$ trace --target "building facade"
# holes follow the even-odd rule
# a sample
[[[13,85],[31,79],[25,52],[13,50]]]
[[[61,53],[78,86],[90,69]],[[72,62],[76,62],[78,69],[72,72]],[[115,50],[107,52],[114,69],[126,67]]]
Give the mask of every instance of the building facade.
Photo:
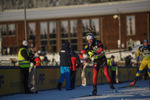
[[[23,40],[26,39],[29,41],[29,47],[35,47],[44,51],[53,52],[58,52],[61,48],[64,45],[65,41],[69,41],[72,46],[76,47],[77,51],[81,50],[87,42],[85,36],[86,33],[91,32],[94,34],[95,38],[100,40],[103,42],[105,49],[111,50],[112,49],[119,49],[121,45],[121,49],[129,49],[133,47],[139,41],[143,41],[143,39],[150,39],[150,24],[149,26],[150,20],[150,0],[138,0],[136,1],[126,1],[115,3],[110,3],[96,4],[77,6],[61,7],[47,8],[27,9],[26,13],[27,20],[26,18],[27,25],[26,23],[27,28],[25,28],[24,10],[12,10],[1,12],[0,17],[0,27],[3,55],[6,52],[12,54],[16,54],[19,46],[21,45]],[[25,32],[26,29],[26,34]]]

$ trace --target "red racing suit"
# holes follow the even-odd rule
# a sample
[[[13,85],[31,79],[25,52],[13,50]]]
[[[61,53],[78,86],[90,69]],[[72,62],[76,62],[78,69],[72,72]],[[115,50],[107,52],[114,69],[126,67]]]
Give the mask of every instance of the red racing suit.
[[[83,54],[87,52],[88,52],[89,56],[90,59],[93,55],[94,56],[94,60],[93,73],[93,83],[94,89],[95,87],[97,92],[97,86],[96,88],[97,84],[97,80],[98,72],[100,67],[103,67],[103,71],[105,76],[107,79],[108,83],[110,83],[110,88],[113,89],[114,89],[113,85],[112,84],[110,76],[108,72],[107,60],[105,54],[103,50],[103,46],[102,42],[94,39],[92,44],[90,45],[91,44],[85,45],[85,47],[81,50],[81,54]],[[91,53],[92,55],[92,56],[90,55]]]

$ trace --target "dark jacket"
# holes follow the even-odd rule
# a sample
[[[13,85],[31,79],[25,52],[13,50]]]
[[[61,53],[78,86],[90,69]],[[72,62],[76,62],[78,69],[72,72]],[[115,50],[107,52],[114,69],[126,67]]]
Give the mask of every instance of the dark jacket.
[[[27,51],[24,49],[21,51],[21,55],[26,59],[24,60],[30,60],[30,56],[28,56]],[[27,47],[22,45],[21,44],[20,48],[25,48],[27,49]]]
[[[60,59],[60,66],[68,66],[68,67],[72,66],[71,59],[70,49],[68,44],[63,47],[62,48],[60,52],[59,51]]]

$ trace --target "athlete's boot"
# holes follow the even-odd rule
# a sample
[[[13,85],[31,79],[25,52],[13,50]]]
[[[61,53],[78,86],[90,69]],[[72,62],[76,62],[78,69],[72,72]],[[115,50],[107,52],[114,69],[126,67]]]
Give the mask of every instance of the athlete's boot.
[[[115,94],[117,91],[114,87],[112,83],[109,84],[111,89]]]
[[[96,95],[97,93],[97,86],[95,85],[93,85],[93,91],[89,94],[92,95]]]
[[[135,79],[132,83],[131,82],[129,86],[134,86],[136,82],[136,81]]]

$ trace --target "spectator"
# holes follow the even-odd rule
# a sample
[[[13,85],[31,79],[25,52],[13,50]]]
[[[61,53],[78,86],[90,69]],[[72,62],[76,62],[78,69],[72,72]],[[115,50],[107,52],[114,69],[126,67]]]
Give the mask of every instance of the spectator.
[[[111,61],[107,61],[109,66],[111,67],[111,71],[112,81],[114,83],[116,83],[116,69],[117,65],[115,61],[114,60],[115,56],[112,55],[110,59],[109,60]]]
[[[71,70],[71,80],[70,78],[71,82],[71,89],[75,89],[75,85],[76,71],[76,67],[78,67],[79,67],[81,63],[80,64],[80,59],[78,55],[79,54],[76,54],[73,47],[71,47],[71,59],[72,63]],[[77,65],[78,63],[78,66]]]
[[[57,87],[60,91],[61,89],[63,80],[64,80],[66,74],[66,90],[71,90],[70,85],[70,66],[72,66],[71,59],[70,50],[70,46],[69,48],[70,44],[69,42],[66,42],[64,48],[63,46],[59,54],[60,56],[60,69],[61,75],[58,82]]]
[[[125,66],[127,67],[128,66],[132,66],[131,59],[132,59],[131,55],[130,55],[126,57],[125,60]]]
[[[30,65],[31,65],[30,69],[29,70],[30,74],[29,75],[29,85],[30,89],[36,93],[37,94],[38,93],[37,84],[37,72],[36,68],[37,66],[41,66],[41,62],[42,63],[39,57],[38,53],[34,53],[33,55],[34,55],[32,59],[32,61]]]
[[[20,65],[23,80],[24,88],[26,94],[30,94],[34,92],[31,92],[28,86],[29,71],[30,63],[30,56],[28,50],[27,51],[28,45],[28,43],[25,39],[22,43],[22,45],[19,50],[18,55],[19,67]]]

